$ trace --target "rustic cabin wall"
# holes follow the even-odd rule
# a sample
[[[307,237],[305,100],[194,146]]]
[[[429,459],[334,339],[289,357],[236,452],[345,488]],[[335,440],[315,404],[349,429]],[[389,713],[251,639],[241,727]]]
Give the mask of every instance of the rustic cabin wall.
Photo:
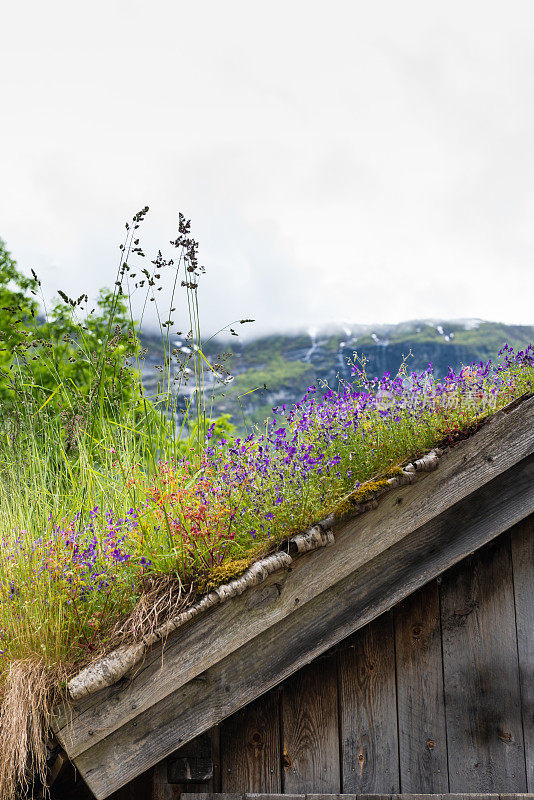
[[[291,794],[318,793],[380,794],[513,793],[534,792],[534,517],[531,517],[430,583],[279,686],[181,750],[117,794],[113,800],[172,800],[184,792]]]

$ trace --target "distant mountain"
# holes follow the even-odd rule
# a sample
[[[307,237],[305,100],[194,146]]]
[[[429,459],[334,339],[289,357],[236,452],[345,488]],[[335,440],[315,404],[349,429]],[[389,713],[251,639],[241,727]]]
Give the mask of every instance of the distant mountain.
[[[274,334],[251,340],[236,338],[222,341],[214,340],[204,347],[206,354],[213,362],[222,352],[229,355],[224,363],[234,380],[213,390],[213,414],[229,413],[234,421],[242,427],[244,414],[247,423],[260,423],[270,416],[272,407],[284,404],[289,406],[301,399],[309,385],[338,388],[340,379],[349,381],[355,353],[366,360],[366,371],[369,376],[380,375],[387,371],[396,374],[403,359],[408,357],[407,366],[408,370],[420,370],[433,363],[436,374],[443,375],[449,368],[493,358],[505,343],[520,349],[534,341],[534,326],[506,325],[477,319],[448,321],[427,319],[410,321],[392,325],[339,325],[286,334]],[[153,367],[160,351],[157,338],[149,337],[146,343],[149,348],[144,377],[148,389],[155,384],[158,376]],[[186,345],[181,342],[175,342],[182,348]]]

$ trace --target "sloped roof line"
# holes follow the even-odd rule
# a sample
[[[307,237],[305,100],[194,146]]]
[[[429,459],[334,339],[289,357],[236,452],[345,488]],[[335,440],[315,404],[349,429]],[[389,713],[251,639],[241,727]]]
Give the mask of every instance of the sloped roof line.
[[[63,746],[96,796],[102,799],[188,741],[264,693],[313,658],[488,541],[534,511],[534,397],[494,415],[476,434],[444,453],[438,470],[415,484],[395,488],[369,513],[335,526],[335,543],[326,552],[312,551],[295,560],[293,564],[229,602],[215,606],[150,651],[131,676],[59,713],[54,728]]]
[[[122,645],[91,663],[72,678],[67,685],[70,698],[76,702],[93,693],[113,685],[142,660],[146,650],[172,634],[195,617],[212,607],[242,594],[245,590],[265,581],[268,576],[289,566],[297,555],[333,544],[334,535],[331,529],[335,520],[332,514],[304,532],[292,537],[280,545],[276,552],[254,562],[240,577],[218,587],[185,610],[171,617],[154,631],[142,637],[139,642]],[[403,465],[398,474],[387,479],[387,487],[375,493],[369,501],[351,506],[350,516],[354,517],[375,507],[379,498],[387,491],[400,486],[413,483],[424,474],[437,469],[443,449],[434,448],[421,458]]]

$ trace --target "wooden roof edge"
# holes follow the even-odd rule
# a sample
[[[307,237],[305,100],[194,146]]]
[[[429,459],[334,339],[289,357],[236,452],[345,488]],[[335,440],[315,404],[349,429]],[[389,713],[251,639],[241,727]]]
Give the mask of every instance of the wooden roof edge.
[[[378,501],[386,492],[407,484],[412,484],[427,473],[437,469],[443,450],[435,447],[422,457],[406,463],[392,476],[380,482],[369,481],[340,501],[340,505],[343,510],[340,514],[332,513],[320,520],[303,532],[292,536],[276,546],[275,550],[252,564],[241,576],[217,587],[190,606],[171,617],[158,628],[137,642],[120,646],[91,663],[69,680],[67,687],[70,699],[76,702],[96,692],[111,686],[142,661],[147,650],[167,638],[196,617],[214,606],[232,599],[247,590],[265,581],[272,573],[281,571],[293,564],[294,558],[311,551],[334,543],[333,528],[376,507]],[[367,484],[371,485],[371,496],[362,502],[358,502],[357,496],[360,491],[365,491]]]
[[[230,599],[266,579],[271,573],[289,566],[294,556],[333,543],[333,529],[347,523],[350,519],[375,507],[378,501],[386,492],[403,485],[413,483],[427,472],[435,470],[444,449],[435,447],[422,457],[403,464],[398,473],[381,482],[388,485],[372,493],[368,500],[358,501],[357,496],[361,491],[357,490],[340,499],[336,507],[343,510],[321,519],[304,532],[293,536],[279,544],[270,554],[254,563],[242,576],[218,587],[193,604],[169,619],[157,629],[137,642],[120,646],[91,663],[70,679],[67,687],[70,699],[76,702],[93,693],[113,685],[143,660],[148,649],[173,634],[176,630],[213,606]],[[497,413],[501,415],[512,411],[533,394],[526,394],[511,402]],[[495,419],[494,415],[481,422],[481,426]]]
[[[336,585],[205,671],[200,675],[73,759],[85,780],[98,798],[104,798],[179,747],[257,698],[318,656],[389,609],[405,597],[534,511],[534,455],[519,463],[367,563]]]
[[[254,698],[247,688],[246,699],[229,684],[222,699],[216,695],[230,662],[239,656],[240,666],[249,651],[261,646],[267,653],[274,637],[283,651],[286,633],[313,611],[322,617],[321,604],[333,590],[366,574],[384,555],[409,544],[415,553],[433,528],[434,547],[445,534],[440,526],[448,511],[506,473],[510,473],[503,482],[508,500],[501,504],[493,526],[476,534],[474,549],[534,510],[531,456],[534,451],[534,397],[503,413],[497,414],[481,430],[443,455],[439,469],[420,483],[396,489],[384,497],[377,508],[342,525],[336,532],[336,541],[323,558],[318,550],[301,557],[293,566],[224,605],[216,606],[169,638],[163,647],[154,649],[134,675],[74,706],[67,716],[58,717],[56,729],[59,739],[97,796],[104,797],[143,770],[174,750],[179,742],[190,739]],[[257,697],[300,666],[296,660],[273,676],[272,665],[263,661],[264,680],[249,681]],[[310,657],[331,645],[331,624],[322,642],[302,651]],[[130,757],[133,739],[144,742],[140,768]],[[405,584],[408,592],[416,588],[413,577],[406,571]],[[372,610],[355,618],[352,625],[364,624]],[[166,732],[159,737],[152,733],[158,719]],[[376,611],[383,607],[369,592],[368,601]],[[341,638],[351,632],[339,625],[333,635]],[[516,466],[518,494],[510,477]],[[440,570],[446,569],[453,555],[440,562]],[[213,683],[213,692],[206,692],[205,680]],[[204,696],[210,696],[213,705],[206,707]],[[486,496],[484,502],[488,509],[493,497]],[[202,705],[204,713],[192,713]],[[176,703],[182,712],[176,717]],[[433,576],[426,570],[426,581]]]

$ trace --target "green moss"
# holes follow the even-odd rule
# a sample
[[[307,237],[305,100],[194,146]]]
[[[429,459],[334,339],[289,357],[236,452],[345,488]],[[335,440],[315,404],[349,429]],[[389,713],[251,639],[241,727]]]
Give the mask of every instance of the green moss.
[[[389,487],[388,479],[402,474],[402,469],[399,465],[391,468],[381,477],[367,481],[360,486],[349,495],[345,497],[334,507],[333,512],[336,521],[341,521],[353,515],[355,507],[371,500]]]
[[[387,478],[368,481],[363,484],[351,495],[352,501],[355,504],[360,504],[372,499],[374,496],[388,487],[388,482]]]
[[[246,557],[225,560],[222,564],[215,565],[197,580],[196,587],[201,594],[207,593],[241,576],[253,563],[266,554],[266,546],[264,542],[248,553]]]
[[[350,517],[354,512],[355,503],[352,500],[352,496],[349,495],[335,505],[332,512],[334,516],[335,521],[338,522]]]
[[[344,498],[335,506],[333,511],[336,521],[340,521],[352,515],[354,512],[355,507],[370,500],[388,487],[388,482],[387,478],[379,478],[379,479],[367,481],[350,494]]]

